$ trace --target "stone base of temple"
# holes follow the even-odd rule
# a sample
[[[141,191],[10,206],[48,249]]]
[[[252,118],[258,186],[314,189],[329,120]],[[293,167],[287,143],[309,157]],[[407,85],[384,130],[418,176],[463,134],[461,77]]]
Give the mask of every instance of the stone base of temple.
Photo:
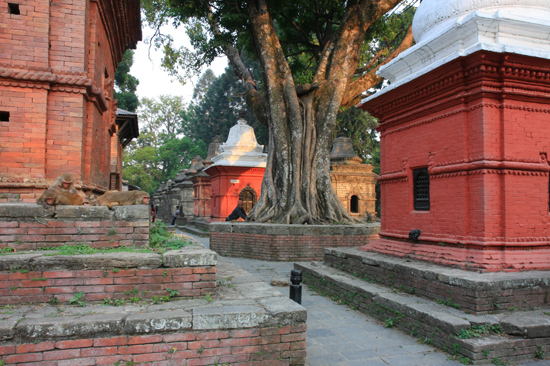
[[[505,243],[501,246],[494,245],[486,247],[447,243],[442,242],[436,243],[427,243],[395,240],[384,238],[378,240],[374,240],[360,248],[365,251],[371,251],[401,257],[469,270],[489,272],[546,271],[550,270],[550,248],[545,242],[543,246],[537,246],[526,243]]]
[[[377,239],[380,226],[379,222],[359,225],[299,225],[265,224],[242,222],[211,222],[210,227],[210,249],[216,251],[219,255],[275,261],[292,261],[319,260],[323,258],[325,247],[356,247]]]
[[[395,327],[418,338],[419,342],[433,345],[452,354],[458,361],[478,364],[494,362],[495,358],[503,362],[513,362],[544,357],[544,351],[550,347],[550,323],[548,297],[550,290],[550,272],[535,271],[500,273],[481,273],[440,266],[435,264],[360,250],[356,248],[331,248],[326,250],[324,262],[298,263],[294,267],[303,271],[304,283],[313,289],[385,322],[388,327]]]

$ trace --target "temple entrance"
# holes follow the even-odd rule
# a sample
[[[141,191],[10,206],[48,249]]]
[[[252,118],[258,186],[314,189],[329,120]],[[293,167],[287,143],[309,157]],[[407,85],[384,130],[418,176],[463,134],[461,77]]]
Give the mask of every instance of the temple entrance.
[[[239,195],[239,199],[243,201],[243,208],[247,215],[248,215],[257,202],[257,194],[255,190],[248,184],[247,185],[247,186],[240,191]]]
[[[350,200],[350,213],[359,213],[359,200],[358,196],[354,195],[353,195]]]

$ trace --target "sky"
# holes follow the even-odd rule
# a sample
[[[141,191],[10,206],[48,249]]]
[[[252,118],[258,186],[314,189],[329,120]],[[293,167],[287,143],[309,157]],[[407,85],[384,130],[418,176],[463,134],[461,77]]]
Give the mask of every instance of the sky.
[[[134,62],[129,74],[136,77],[139,81],[136,93],[139,99],[144,97],[151,98],[157,98],[161,95],[182,96],[186,103],[190,102],[193,94],[194,84],[198,79],[198,77],[184,85],[180,83],[168,74],[161,66],[162,50],[155,50],[153,46],[149,51],[149,45],[146,43],[153,33],[153,30],[144,25],[142,29],[143,37],[143,41],[138,42],[134,55]],[[167,33],[172,34],[176,41],[180,41],[178,45],[183,45],[190,46],[183,29],[177,30],[170,26],[165,26],[162,30]],[[220,76],[224,71],[227,64],[226,58],[217,58],[210,67],[216,76]],[[177,36],[181,33],[181,37]]]

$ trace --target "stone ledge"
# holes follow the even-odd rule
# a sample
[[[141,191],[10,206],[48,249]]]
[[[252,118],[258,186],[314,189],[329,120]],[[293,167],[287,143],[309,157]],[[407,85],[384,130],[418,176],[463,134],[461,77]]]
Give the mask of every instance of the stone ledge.
[[[392,326],[412,335],[417,336],[419,340],[464,357],[470,358],[474,364],[490,363],[496,357],[505,362],[533,359],[540,348],[547,349],[550,345],[550,317],[544,310],[530,311],[520,311],[488,315],[474,315],[390,288],[368,282],[345,272],[318,262],[296,263],[294,267],[303,271],[305,284],[322,293],[337,297],[344,303],[385,322],[391,320]],[[503,334],[498,335],[489,333],[481,336],[463,339],[457,338],[458,332],[471,330],[483,325],[501,327]]]
[[[290,261],[319,260],[323,258],[325,247],[356,247],[367,244],[371,240],[378,239],[378,234],[380,227],[380,223],[373,223],[361,225],[296,225],[266,224],[231,222],[211,222],[210,227],[210,248],[222,255],[277,261]]]
[[[91,221],[95,220],[102,221],[114,221],[121,220],[130,221],[149,220],[150,214],[149,207],[145,205],[115,206],[110,210],[104,206],[57,206],[46,209],[42,206],[32,203],[0,203],[0,221],[36,221],[41,219],[54,220],[62,220]]]
[[[210,301],[204,299],[172,301],[156,305],[131,305],[116,307],[93,305],[83,307],[42,305],[44,306],[17,306],[11,314],[2,314],[2,325],[0,329],[0,335],[6,341],[17,343],[35,340],[42,341],[104,335],[106,333],[121,335],[170,332],[170,331],[240,329],[262,327],[296,325],[305,325],[307,314],[305,308],[289,299],[266,284],[231,264],[219,263],[219,273],[222,278],[229,278],[233,286],[222,286],[218,292],[218,298]]]
[[[414,291],[416,295],[432,300],[453,301],[462,309],[477,313],[501,312],[512,309],[526,309],[530,310],[541,307],[548,308],[547,298],[550,292],[550,271],[500,272],[481,273],[442,266],[431,263],[398,257],[394,257],[374,252],[366,252],[357,248],[325,248],[325,263],[346,272],[362,276],[378,283],[396,288],[403,286],[404,291]]]
[[[351,225],[297,225],[271,224],[240,222],[210,222],[210,232],[223,232],[268,235],[278,235],[285,236],[289,235],[298,236],[344,235],[377,235],[380,227],[380,223],[374,223]]]

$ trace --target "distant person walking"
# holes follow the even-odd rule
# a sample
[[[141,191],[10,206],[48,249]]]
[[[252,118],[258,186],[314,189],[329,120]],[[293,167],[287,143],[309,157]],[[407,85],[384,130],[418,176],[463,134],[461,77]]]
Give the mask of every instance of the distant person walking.
[[[238,200],[238,202],[237,206],[232,212],[226,219],[225,221],[232,221],[237,220],[239,217],[246,221],[247,215],[243,208],[242,209],[243,202],[242,200]]]
[[[152,223],[155,223],[156,216],[156,212],[155,208],[153,204],[151,204],[150,207],[150,211],[152,219]]]
[[[171,225],[175,225],[175,222],[180,213],[180,207],[178,206],[176,206],[176,211],[173,217],[173,219]]]

